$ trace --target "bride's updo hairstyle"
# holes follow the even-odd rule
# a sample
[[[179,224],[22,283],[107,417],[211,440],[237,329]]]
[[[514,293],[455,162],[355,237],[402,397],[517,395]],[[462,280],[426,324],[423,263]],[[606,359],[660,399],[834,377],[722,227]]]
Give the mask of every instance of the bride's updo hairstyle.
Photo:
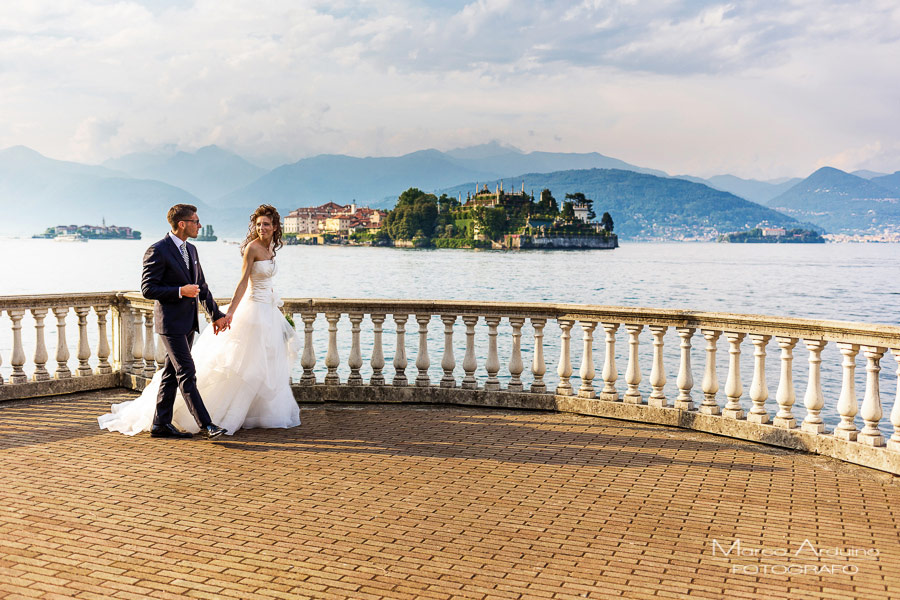
[[[262,204],[250,216],[249,228],[247,237],[240,246],[240,252],[242,256],[247,245],[259,237],[256,231],[256,222],[259,217],[266,216],[270,218],[274,228],[272,237],[273,245],[273,256],[277,250],[283,246],[282,239],[282,227],[280,215],[275,207],[267,204]]]

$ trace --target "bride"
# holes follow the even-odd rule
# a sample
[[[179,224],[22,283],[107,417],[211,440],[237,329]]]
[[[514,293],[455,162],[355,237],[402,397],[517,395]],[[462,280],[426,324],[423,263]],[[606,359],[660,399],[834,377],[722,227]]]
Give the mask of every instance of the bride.
[[[272,205],[262,205],[251,215],[249,232],[241,247],[242,275],[226,314],[230,328],[215,335],[212,327],[207,327],[193,346],[192,354],[196,367],[197,385],[212,420],[231,435],[240,428],[286,428],[300,425],[300,412],[290,387],[290,369],[300,349],[300,337],[279,310],[283,304],[273,290],[272,279],[277,270],[274,260],[276,250],[280,248],[282,231],[280,215]],[[140,396],[134,400],[111,406],[111,412],[98,418],[101,428],[132,435],[151,429],[162,371],[154,375]],[[172,423],[182,429],[196,434],[198,427],[179,391],[175,404]],[[243,298],[250,287],[249,298]]]

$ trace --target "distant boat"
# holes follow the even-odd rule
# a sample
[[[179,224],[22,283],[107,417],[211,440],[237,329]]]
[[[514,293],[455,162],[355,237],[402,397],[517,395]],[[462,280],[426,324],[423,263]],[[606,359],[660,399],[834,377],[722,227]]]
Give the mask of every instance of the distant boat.
[[[56,241],[69,242],[87,242],[88,238],[84,236],[79,233],[73,234],[66,234],[58,235],[54,238]]]

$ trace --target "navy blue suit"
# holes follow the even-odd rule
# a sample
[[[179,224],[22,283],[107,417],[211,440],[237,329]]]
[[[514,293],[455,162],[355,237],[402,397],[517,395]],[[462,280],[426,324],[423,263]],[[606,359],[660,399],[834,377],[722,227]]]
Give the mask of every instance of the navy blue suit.
[[[180,389],[190,411],[201,428],[210,424],[211,420],[196,386],[196,372],[190,350],[195,332],[199,332],[198,301],[214,321],[224,317],[207,286],[195,246],[186,244],[191,268],[187,267],[176,243],[168,236],[150,246],[144,255],[141,288],[143,296],[148,299],[156,300],[154,311],[154,320],[156,331],[161,337],[166,351],[166,358],[159,391],[153,426],[171,424],[176,388]],[[194,283],[201,289],[196,298],[180,297],[179,288]]]

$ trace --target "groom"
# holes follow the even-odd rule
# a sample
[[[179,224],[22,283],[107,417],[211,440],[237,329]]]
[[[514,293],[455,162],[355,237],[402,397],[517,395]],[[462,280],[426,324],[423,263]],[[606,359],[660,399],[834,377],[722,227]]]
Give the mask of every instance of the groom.
[[[195,247],[187,242],[187,238],[196,238],[201,230],[196,205],[178,204],[169,209],[167,218],[172,230],[161,240],[152,245],[144,254],[141,289],[145,298],[155,300],[154,323],[166,351],[166,357],[150,437],[175,438],[191,438],[191,434],[180,430],[172,425],[173,411],[176,389],[180,389],[189,411],[209,440],[225,434],[226,430],[213,424],[197,389],[195,366],[190,352],[195,332],[199,332],[198,298],[207,314],[212,317],[215,334],[229,327],[227,318],[219,309],[207,286]]]

